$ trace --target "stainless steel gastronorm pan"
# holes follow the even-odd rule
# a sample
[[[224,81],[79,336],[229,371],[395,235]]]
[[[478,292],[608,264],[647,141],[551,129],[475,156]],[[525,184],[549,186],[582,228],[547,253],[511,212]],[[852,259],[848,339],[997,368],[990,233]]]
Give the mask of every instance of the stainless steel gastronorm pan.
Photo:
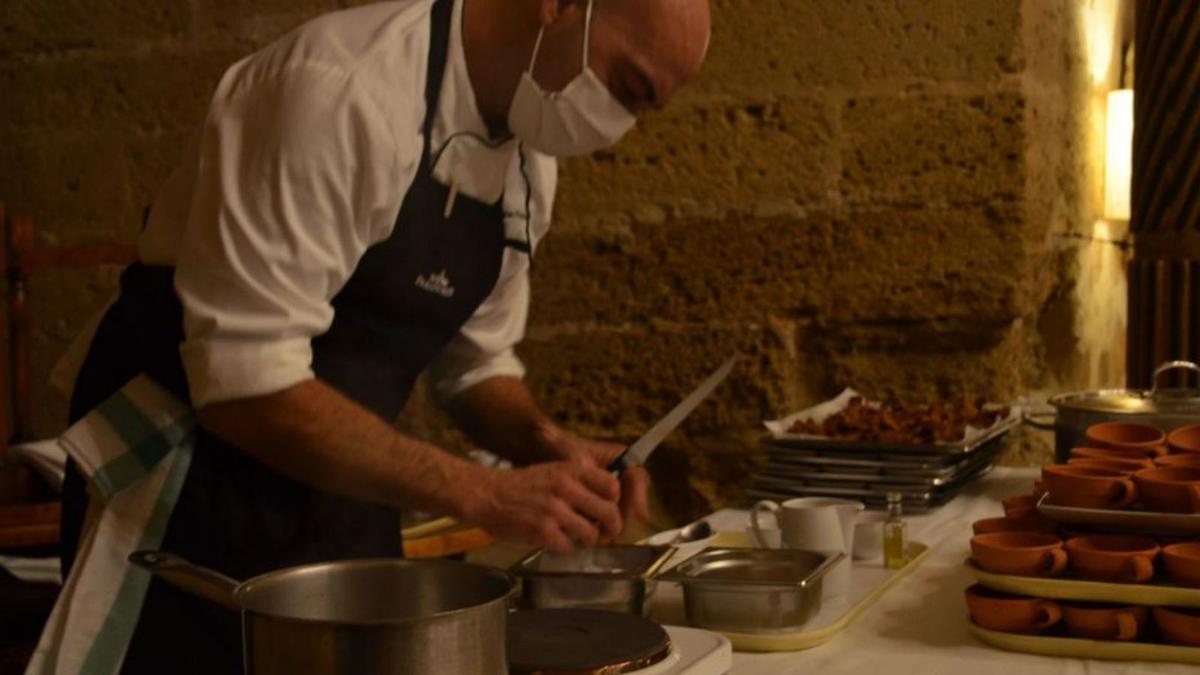
[[[706,629],[743,633],[767,633],[794,630],[807,622],[821,607],[822,581],[829,569],[845,556],[841,552],[833,554],[792,549],[710,548],[660,576],[661,580],[681,583],[689,624]]]
[[[538,550],[515,565],[510,571],[521,580],[524,603],[533,608],[575,608],[598,609],[645,615],[655,588],[654,576],[675,551],[671,547],[627,545],[580,549],[569,555],[558,555]]]

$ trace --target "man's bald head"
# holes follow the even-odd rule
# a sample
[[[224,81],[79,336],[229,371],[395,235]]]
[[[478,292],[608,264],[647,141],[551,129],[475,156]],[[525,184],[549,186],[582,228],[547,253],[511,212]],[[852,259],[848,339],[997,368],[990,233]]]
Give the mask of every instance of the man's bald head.
[[[635,113],[665,105],[678,89],[696,77],[707,50],[711,30],[709,0],[594,0],[591,39],[587,46],[588,66],[626,108]],[[584,25],[588,0],[467,0],[465,33],[468,64],[480,109],[493,129],[503,129],[508,109],[523,69],[527,68],[539,33],[545,33],[532,75],[545,91],[560,91],[579,75],[583,67]]]
[[[635,112],[646,107],[662,107],[679,87],[691,81],[698,73],[707,51],[711,29],[709,0],[595,0],[597,34],[594,39],[601,43],[611,40],[645,73],[653,87],[651,95],[640,100],[625,102]],[[620,93],[620,81],[609,83],[618,98],[628,98]]]

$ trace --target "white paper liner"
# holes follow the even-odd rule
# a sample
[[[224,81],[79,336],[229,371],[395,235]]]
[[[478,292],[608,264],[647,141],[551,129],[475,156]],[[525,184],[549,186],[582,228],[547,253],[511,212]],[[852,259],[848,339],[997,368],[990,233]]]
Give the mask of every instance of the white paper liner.
[[[829,417],[845,410],[849,405],[851,399],[860,395],[855,389],[847,387],[835,397],[777,420],[764,421],[764,425],[775,440],[840,440],[834,437],[820,435],[795,433],[787,431],[797,422],[801,421],[822,424]],[[1019,406],[1010,406],[1010,413],[1008,417],[998,418],[992,426],[986,428],[966,427],[962,438],[958,442],[972,443],[997,427],[1007,423],[1011,420],[1020,416]],[[880,402],[866,401],[866,405],[876,408],[880,406]],[[934,445],[939,445],[948,443],[943,441]]]

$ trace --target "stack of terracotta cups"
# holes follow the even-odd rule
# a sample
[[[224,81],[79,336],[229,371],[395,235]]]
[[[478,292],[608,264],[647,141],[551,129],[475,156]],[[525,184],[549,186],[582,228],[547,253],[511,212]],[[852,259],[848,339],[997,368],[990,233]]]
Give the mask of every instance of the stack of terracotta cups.
[[[1156,584],[1200,588],[1200,530],[1191,540],[1157,539],[1141,533],[1102,533],[1070,532],[1041,514],[1036,506],[1043,497],[1053,506],[1100,510],[1140,510],[1150,512],[1200,514],[1200,424],[1166,434],[1151,426],[1126,423],[1104,423],[1087,429],[1089,447],[1073,449],[1068,464],[1045,466],[1033,493],[1004,498],[1005,517],[976,521],[971,542],[972,564],[985,572],[1008,577],[1054,577],[1111,584]],[[1016,596],[987,587],[985,582],[967,589],[966,598],[972,621],[987,630],[1035,635],[1065,633],[1072,637],[1110,641],[1160,641],[1173,644],[1200,647],[1200,609]]]
[[[1043,468],[1043,486],[1057,506],[1122,511],[1140,505],[1141,510],[1162,513],[1200,513],[1200,424],[1175,430],[1169,436],[1153,426],[1124,422],[1110,422],[1092,426],[1086,431],[1089,447],[1073,448],[1067,465],[1054,465]]]

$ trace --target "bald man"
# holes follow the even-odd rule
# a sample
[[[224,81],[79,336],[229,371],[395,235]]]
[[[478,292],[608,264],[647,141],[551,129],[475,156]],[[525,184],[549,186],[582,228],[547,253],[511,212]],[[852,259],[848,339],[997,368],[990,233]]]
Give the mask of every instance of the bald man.
[[[347,558],[400,555],[400,508],[450,514],[503,538],[565,552],[620,535],[630,514],[645,514],[646,476],[639,468],[615,478],[604,469],[623,448],[575,436],[542,413],[521,379],[525,369],[512,350],[524,334],[533,258],[551,220],[557,158],[588,153],[616,143],[644,110],[660,107],[699,70],[709,37],[708,0],[396,0],[322,16],[229,68],[217,87],[198,143],[155,200],[139,245],[141,260],[122,275],[121,295],[100,324],[72,395],[72,417],[80,418],[135,376],[144,373],[196,409],[201,424],[191,465],[161,547],[240,580],[292,565]],[[122,667],[125,673],[227,673],[241,670],[238,616],[154,581],[136,614]],[[481,467],[392,428],[417,377],[425,372],[435,397],[478,445],[514,462],[516,470]],[[87,504],[84,482],[73,468],[67,480],[64,561],[70,567]]]

